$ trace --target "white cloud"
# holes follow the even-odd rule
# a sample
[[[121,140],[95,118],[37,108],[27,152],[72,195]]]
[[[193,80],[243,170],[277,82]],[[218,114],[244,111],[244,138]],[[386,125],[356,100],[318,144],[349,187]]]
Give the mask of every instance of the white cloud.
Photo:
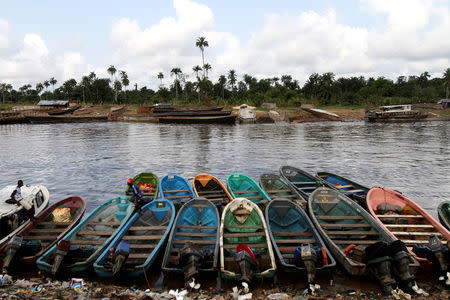
[[[9,40],[7,35],[8,35],[10,30],[9,23],[6,21],[2,19],[0,19],[0,53],[1,55],[1,50],[4,49],[8,48],[10,45]]]

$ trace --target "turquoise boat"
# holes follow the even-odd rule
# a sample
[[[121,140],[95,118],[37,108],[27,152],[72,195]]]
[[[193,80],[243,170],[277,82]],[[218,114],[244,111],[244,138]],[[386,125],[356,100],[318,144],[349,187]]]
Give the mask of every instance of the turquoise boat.
[[[65,273],[80,273],[89,269],[101,253],[105,250],[108,245],[116,235],[124,226],[134,211],[134,204],[129,201],[129,197],[122,196],[106,201],[95,209],[74,228],[63,237],[61,241],[46,252],[37,260],[37,265],[40,270],[54,275],[58,272]]]
[[[196,197],[195,196],[190,184],[187,180],[180,176],[175,174],[169,174],[165,176],[160,180],[160,193],[161,198],[173,201],[175,203],[180,203],[188,201]]]
[[[116,275],[135,277],[140,275],[149,270],[160,252],[164,247],[175,218],[175,207],[171,201],[161,199],[157,199],[147,204],[134,214],[99,257],[94,264],[94,269],[97,274],[102,277],[112,277]],[[110,253],[111,249],[114,249],[114,254]]]
[[[245,175],[238,173],[234,173],[229,175],[227,179],[227,183],[228,189],[231,195],[235,198],[241,197],[246,198],[251,201],[257,203],[270,201],[271,199],[263,189],[251,178]]]
[[[184,274],[185,283],[196,277],[201,273],[218,271],[219,237],[219,228],[220,222],[218,209],[215,204],[205,198],[197,198],[187,202],[183,205],[178,213],[169,238],[162,264],[162,271],[169,274],[174,273]]]

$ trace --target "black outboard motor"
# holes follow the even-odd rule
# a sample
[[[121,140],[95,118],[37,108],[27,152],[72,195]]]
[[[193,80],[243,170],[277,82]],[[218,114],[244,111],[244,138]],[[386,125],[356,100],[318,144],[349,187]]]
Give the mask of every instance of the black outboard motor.
[[[3,261],[3,273],[6,273],[9,266],[16,253],[21,247],[23,239],[24,238],[20,235],[14,235],[9,241],[5,249],[6,256],[4,260]]]
[[[61,240],[59,244],[57,245],[54,257],[54,260],[51,272],[53,276],[57,273],[60,266],[64,258],[68,253],[70,249],[70,241],[65,240]]]
[[[409,273],[409,265],[410,261],[406,246],[401,240],[397,240],[389,244],[389,248],[393,261],[393,265],[394,269],[400,280],[399,287],[404,291],[410,294],[416,294],[412,287],[415,285],[415,277]]]
[[[235,259],[238,264],[241,273],[241,277],[243,281],[249,283],[251,280],[253,276],[253,272],[256,268],[257,264],[256,258],[252,250],[245,244],[241,244],[237,246],[236,250]]]
[[[199,274],[199,269],[202,263],[204,256],[203,249],[201,246],[190,241],[188,241],[183,247],[180,251],[179,257],[180,263],[183,266],[185,283],[189,283],[189,280],[193,278]]]
[[[365,256],[367,260],[366,264],[369,269],[374,276],[378,279],[382,287],[383,292],[387,295],[390,295],[396,282],[391,276],[391,257],[389,256],[389,252],[388,245],[384,242],[378,242],[369,246],[365,250]]]
[[[115,251],[112,259],[114,262],[114,264],[112,268],[112,272],[113,276],[116,276],[120,271],[126,259],[128,258],[130,250],[130,246],[129,242],[125,241],[121,241],[118,245]]]
[[[316,250],[311,244],[302,244],[301,246],[297,247],[294,253],[294,258],[295,258],[297,262],[301,263],[301,261],[304,265],[307,272],[307,277],[309,285],[310,284],[315,284],[316,267],[317,259],[318,261],[318,256]]]

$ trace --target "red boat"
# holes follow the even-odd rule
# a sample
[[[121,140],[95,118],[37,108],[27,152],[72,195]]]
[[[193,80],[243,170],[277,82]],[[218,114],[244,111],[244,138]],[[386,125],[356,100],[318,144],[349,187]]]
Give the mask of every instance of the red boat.
[[[412,255],[422,264],[429,264],[430,262],[425,258],[419,257],[412,251],[412,247],[417,244],[427,246],[429,242],[430,235],[435,234],[439,239],[442,244],[447,245],[447,241],[450,240],[450,232],[420,206],[410,199],[398,192],[382,187],[373,187],[368,193],[366,199],[367,206],[372,216],[376,219],[396,238],[404,242]]]
[[[10,237],[7,241],[0,246],[0,254],[3,259],[3,266],[8,267],[12,259],[16,254],[22,256],[18,258],[21,263],[29,265],[34,263],[40,255],[41,255],[56,243],[80,221],[86,209],[86,204],[85,200],[78,196],[71,196],[55,203],[43,211],[30,223],[15,235]],[[66,221],[55,220],[53,212],[57,209],[64,209],[66,208],[70,209],[70,215]]]

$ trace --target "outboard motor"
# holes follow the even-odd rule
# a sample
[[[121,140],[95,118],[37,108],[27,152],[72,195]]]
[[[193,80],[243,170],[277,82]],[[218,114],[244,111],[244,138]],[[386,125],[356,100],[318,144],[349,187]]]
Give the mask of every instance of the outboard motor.
[[[255,255],[251,249],[245,244],[241,244],[237,246],[236,250],[235,259],[238,264],[241,274],[242,280],[245,282],[250,282],[253,276],[253,272],[257,265],[257,263]]]
[[[367,247],[366,246],[365,255],[367,261],[366,265],[372,273],[379,281],[382,287],[383,291],[386,295],[390,295],[396,282],[391,276],[391,259],[389,255],[389,250],[387,244],[384,242],[378,242]]]
[[[130,250],[130,246],[129,242],[125,241],[121,241],[118,245],[113,255],[112,259],[114,262],[114,264],[112,268],[112,272],[113,276],[116,276],[120,271],[126,259],[128,258]]]
[[[12,260],[16,253],[20,248],[22,244],[23,238],[21,235],[14,235],[9,241],[5,249],[6,256],[4,260],[3,261],[3,273],[7,273],[6,272]]]
[[[407,293],[414,294],[413,286],[415,286],[415,277],[409,273],[409,265],[410,261],[405,244],[401,240],[397,240],[391,243],[390,242],[389,247],[393,261],[393,265],[397,275],[398,275],[400,280],[399,284],[401,289]]]
[[[51,272],[53,276],[57,273],[60,266],[64,258],[68,253],[70,249],[70,241],[65,240],[61,240],[59,244],[57,245],[54,257],[54,260]]]
[[[193,278],[199,274],[199,270],[198,270],[202,263],[204,256],[203,249],[201,246],[190,241],[188,241],[183,247],[180,251],[180,263],[183,267],[184,273],[185,283],[189,282],[190,279]]]
[[[314,284],[315,282],[316,268],[317,259],[317,255],[316,251],[311,244],[302,244],[301,246],[297,247],[294,253],[294,258],[298,261],[302,261],[304,265],[307,272],[307,277],[309,285],[310,284]]]
[[[429,240],[430,248],[439,265],[439,281],[445,283],[447,280],[447,266],[444,255],[444,250],[442,245],[438,237],[434,234],[429,237]]]

